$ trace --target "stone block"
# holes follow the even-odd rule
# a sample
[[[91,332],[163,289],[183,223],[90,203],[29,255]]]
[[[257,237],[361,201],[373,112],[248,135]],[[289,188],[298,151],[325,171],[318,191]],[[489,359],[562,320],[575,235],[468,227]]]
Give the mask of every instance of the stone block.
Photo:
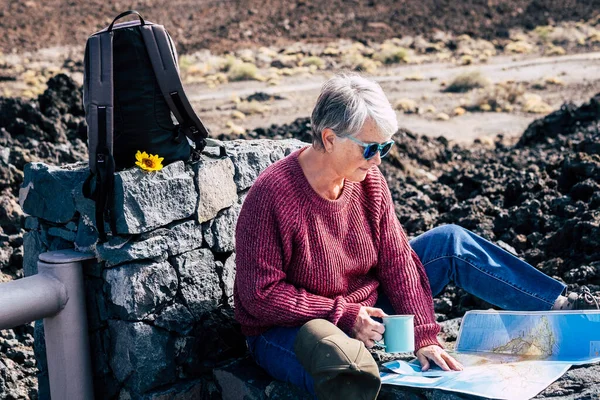
[[[108,351],[110,347],[110,341],[108,340],[108,326],[106,329],[98,330],[91,332],[89,336],[91,353],[91,357],[93,361],[92,366],[92,370],[94,377],[98,377],[112,374],[109,363],[108,355]]]
[[[187,306],[197,320],[205,313],[212,310],[219,305],[222,297],[222,291],[220,287],[215,261],[213,256],[209,249],[201,248],[176,256],[173,260],[173,264],[179,273],[181,287],[180,291]]]
[[[179,223],[172,224],[170,227],[163,228],[159,228],[154,231],[141,235],[137,241],[129,240],[124,242],[123,238],[119,237],[112,238],[101,245],[97,246],[97,250],[101,259],[106,261],[108,266],[112,266],[134,260],[153,259],[163,255],[165,252],[169,256],[174,256],[201,246],[203,237],[202,230],[202,226],[193,220],[189,220]]]
[[[223,266],[222,279],[224,287],[224,293],[227,299],[229,305],[233,307],[233,290],[235,278],[236,268],[236,262],[235,264],[236,256],[234,252],[226,261]]]
[[[53,227],[46,223],[40,221],[40,231],[30,231],[31,234],[39,233],[39,237],[38,238],[41,243],[42,247],[45,251],[50,251],[66,249],[73,249],[73,243],[59,236],[54,236],[50,234],[50,229]]]
[[[75,239],[75,248],[79,251],[86,252],[91,250],[97,242],[99,238],[98,232],[95,225],[95,222],[87,215],[82,214],[79,219],[77,231]]]
[[[221,396],[216,387],[215,383],[206,379],[198,379],[188,382],[184,382],[173,386],[165,390],[156,391],[143,396],[141,400],[197,400],[201,399],[206,400],[220,400]]]
[[[70,222],[66,224],[65,229],[66,229],[70,231],[76,231],[78,226],[74,221],[70,221]]]
[[[24,173],[24,178],[19,194],[19,203],[26,214],[56,223],[68,223],[74,216],[76,211],[74,197],[74,193],[80,188],[88,173],[85,169],[73,169],[56,167],[37,162],[25,164]]]
[[[235,167],[235,171],[234,180],[237,186],[238,192],[249,188],[254,182],[260,173],[271,164],[289,154],[293,151],[307,145],[307,144],[296,139],[275,140],[263,139],[258,140],[236,140],[224,142],[227,152]]]
[[[248,357],[236,360],[221,368],[217,368],[213,372],[216,381],[221,390],[223,399],[240,399],[255,400],[278,399],[303,400],[311,400],[315,398],[307,392],[293,385],[282,382],[274,381],[264,370],[259,367]]]
[[[30,216],[27,216],[25,219],[24,228],[27,230],[37,230],[39,227],[39,222],[38,218]]]
[[[171,257],[199,248],[202,246],[203,239],[202,228],[201,224],[197,223],[196,221],[190,220],[170,226],[167,236],[169,239],[167,246],[167,254]]]
[[[175,303],[164,308],[160,313],[154,322],[155,325],[171,331],[177,332],[183,335],[188,334],[193,327],[194,319],[193,315],[190,312],[183,304]]]
[[[172,300],[177,290],[178,282],[176,271],[167,261],[157,263],[129,263],[113,268],[104,270],[103,277],[106,282],[105,292],[107,293],[110,308],[123,319],[134,320],[140,320],[146,318],[154,312],[156,308]]]
[[[198,162],[193,164],[198,194],[197,221],[201,223],[209,220],[215,217],[219,211],[230,206],[236,202],[237,198],[237,193],[236,186],[234,182],[234,167],[232,161],[228,158],[214,158],[204,155]]]
[[[104,281],[101,279],[88,276],[85,276],[84,283],[85,287],[86,307],[88,326],[89,331],[96,331],[102,328],[106,325],[106,321],[109,319],[109,315],[103,291]]]
[[[151,231],[158,227],[166,225],[173,221],[184,219],[193,215],[196,210],[198,196],[195,189],[192,171],[186,167],[181,160],[168,165],[158,172],[147,172],[137,168],[128,169],[115,174],[115,215],[118,234],[133,234]]]
[[[237,203],[232,206],[222,211],[213,219],[203,224],[203,231],[204,237],[209,247],[215,252],[229,252],[234,250],[235,246],[235,229],[242,205]]]
[[[75,204],[75,208],[79,212],[81,220],[81,217],[85,217],[86,223],[90,223],[92,226],[96,227],[95,210],[95,203],[93,200],[86,198],[83,194],[83,180],[75,189],[73,192],[73,197]],[[77,163],[78,168],[82,169],[87,174],[86,177],[89,176],[89,169],[87,163]],[[109,229],[108,224],[106,224],[106,228]],[[80,226],[79,224],[78,230]]]
[[[140,261],[158,258],[167,250],[166,238],[162,236],[155,236],[146,240],[134,242],[131,237],[123,244],[123,237],[115,237],[96,247],[99,257],[106,262],[107,267],[112,267],[127,262],[136,260]]]
[[[237,360],[222,368],[214,369],[213,375],[222,393],[223,399],[236,399],[263,400],[265,397],[265,390],[272,379],[249,358],[245,358],[241,360]]]
[[[47,249],[41,238],[41,234],[37,231],[28,231],[23,236],[23,248],[24,252],[23,257],[23,270],[25,276],[29,276],[37,274],[37,267],[38,259],[40,254],[47,251]]]
[[[48,234],[52,236],[59,237],[67,241],[74,242],[76,237],[76,232],[75,232],[57,227],[50,227],[48,230]]]
[[[174,361],[174,349],[173,342],[168,332],[141,322],[128,322],[116,320],[109,320],[110,343],[109,356],[109,362],[113,372],[118,381],[135,393],[144,393],[163,385],[174,383],[176,379]]]

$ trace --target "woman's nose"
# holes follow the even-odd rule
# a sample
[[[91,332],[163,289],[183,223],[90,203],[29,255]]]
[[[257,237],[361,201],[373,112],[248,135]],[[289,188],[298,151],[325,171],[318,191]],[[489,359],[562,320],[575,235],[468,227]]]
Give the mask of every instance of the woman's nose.
[[[369,160],[372,164],[373,165],[378,166],[381,164],[381,160],[380,153],[378,150],[375,155]]]

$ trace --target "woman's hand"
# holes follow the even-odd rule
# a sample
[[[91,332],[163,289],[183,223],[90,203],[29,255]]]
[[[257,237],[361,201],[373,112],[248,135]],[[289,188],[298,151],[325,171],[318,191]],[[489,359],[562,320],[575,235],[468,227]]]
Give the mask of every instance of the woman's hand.
[[[378,317],[388,316],[381,309],[377,308],[362,306],[360,310],[354,326],[351,333],[353,337],[363,342],[367,348],[372,348],[376,341],[380,341],[385,330],[384,325],[372,319],[371,316]]]
[[[455,370],[458,371],[463,370],[463,366],[455,359],[451,356],[442,348],[436,345],[431,345],[420,348],[416,353],[417,357],[422,367],[422,371],[428,370],[430,366],[429,359],[433,361],[445,371]]]

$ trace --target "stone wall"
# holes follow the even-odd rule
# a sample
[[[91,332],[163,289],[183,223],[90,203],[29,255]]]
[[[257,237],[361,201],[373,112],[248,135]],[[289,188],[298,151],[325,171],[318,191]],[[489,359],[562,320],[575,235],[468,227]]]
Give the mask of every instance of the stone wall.
[[[305,144],[296,140],[225,141],[228,156],[220,159],[217,149],[206,149],[200,160],[192,163],[176,162],[166,166],[159,172],[147,173],[135,167],[115,174],[115,207],[117,234],[104,244],[98,244],[93,202],[83,197],[81,189],[88,172],[87,163],[78,163],[58,167],[33,162],[26,166],[19,200],[25,213],[24,268],[26,275],[36,274],[38,255],[43,252],[67,248],[96,252],[98,261],[84,264],[89,328],[96,399],[176,399],[223,398],[223,379],[232,361],[244,356],[246,349],[239,327],[233,319],[232,296],[235,271],[235,225],[246,193],[261,171],[269,165]],[[35,350],[39,368],[40,399],[49,398],[42,323],[37,321]]]

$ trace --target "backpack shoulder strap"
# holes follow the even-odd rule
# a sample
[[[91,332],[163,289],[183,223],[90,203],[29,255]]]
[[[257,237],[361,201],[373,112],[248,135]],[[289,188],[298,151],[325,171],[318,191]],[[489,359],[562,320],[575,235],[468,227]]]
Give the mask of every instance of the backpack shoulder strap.
[[[105,154],[112,154],[113,146],[113,82],[112,37],[110,33],[90,36],[86,44],[83,99],[86,115],[86,121],[88,128],[88,134],[90,158],[90,170],[95,174],[99,162],[103,162]]]
[[[84,79],[84,104],[88,129],[89,152],[90,156],[89,163],[91,173],[90,178],[95,175],[96,180],[93,192],[88,180],[83,188],[84,196],[95,200],[96,214],[96,226],[101,241],[106,241],[106,235],[104,229],[105,214],[110,223],[112,232],[116,234],[115,218],[111,215],[115,166],[113,156],[113,113],[114,109],[113,98],[113,65],[112,36],[111,32],[104,32],[90,36],[86,45]]]
[[[158,82],[162,93],[166,101],[178,122],[182,130],[196,145],[196,150],[202,150],[206,144],[204,140],[208,137],[209,132],[194,111],[184,91],[179,75],[176,50],[170,37],[162,25],[141,25],[142,36]]]

